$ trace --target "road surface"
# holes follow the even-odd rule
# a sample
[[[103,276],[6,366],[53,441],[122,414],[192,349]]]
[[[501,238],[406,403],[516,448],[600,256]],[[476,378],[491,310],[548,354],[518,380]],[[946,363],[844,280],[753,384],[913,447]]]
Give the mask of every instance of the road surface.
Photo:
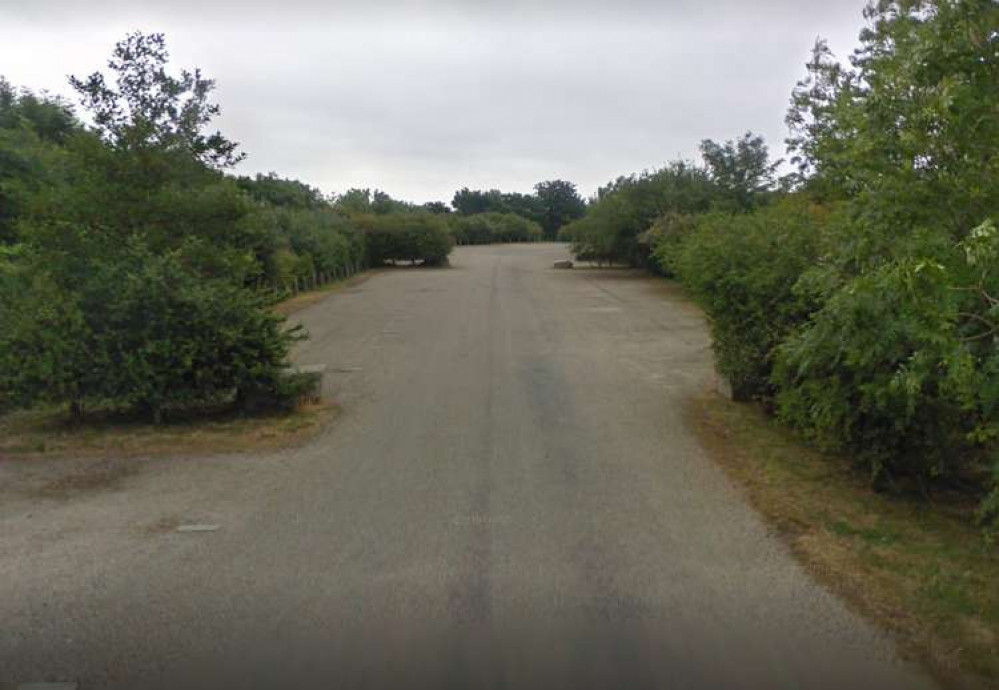
[[[0,681],[78,680],[81,688],[539,688],[768,688],[927,688],[933,685],[920,670],[898,663],[891,643],[810,579],[705,454],[683,420],[683,400],[712,383],[710,355],[703,319],[665,283],[627,270],[550,269],[567,251],[557,244],[457,248],[451,268],[385,270],[297,314],[313,335],[295,354],[298,362],[329,365],[328,390],[344,407],[341,417],[306,447],[261,455],[0,464]],[[96,469],[108,478],[86,489],[43,500],[31,492],[41,481]],[[218,524],[215,532],[175,533],[178,523]]]

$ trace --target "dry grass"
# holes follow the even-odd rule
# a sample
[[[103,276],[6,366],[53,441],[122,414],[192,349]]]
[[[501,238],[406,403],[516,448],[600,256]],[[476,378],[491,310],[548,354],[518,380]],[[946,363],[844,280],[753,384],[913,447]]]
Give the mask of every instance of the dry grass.
[[[328,283],[316,289],[300,293],[274,305],[273,310],[279,314],[287,316],[311,306],[321,301],[331,294],[336,292],[346,287],[351,287],[367,280],[372,274],[372,270],[366,270],[342,280]]]
[[[338,408],[329,402],[302,406],[295,412],[253,416],[243,416],[230,412],[207,413],[196,417],[171,421],[158,426],[144,421],[113,413],[97,414],[80,423],[72,423],[64,410],[45,409],[12,413],[0,418],[0,460],[22,457],[107,456],[122,457],[179,454],[201,454],[264,450],[303,442],[319,431],[335,414]]]
[[[932,505],[913,497],[876,494],[843,458],[831,457],[807,448],[753,405],[730,402],[714,394],[706,394],[690,403],[689,416],[703,443],[727,473],[744,488],[754,506],[773,523],[799,559],[819,579],[859,611],[895,634],[905,655],[921,659],[944,684],[965,687],[969,679],[999,688],[999,549],[986,546],[973,520],[973,502],[966,497],[935,497]]]

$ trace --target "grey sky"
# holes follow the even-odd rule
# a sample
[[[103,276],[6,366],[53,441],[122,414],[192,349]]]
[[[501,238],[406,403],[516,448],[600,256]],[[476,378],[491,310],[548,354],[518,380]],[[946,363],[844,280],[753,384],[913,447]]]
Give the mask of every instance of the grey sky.
[[[749,129],[765,135],[775,155],[783,154],[784,118],[790,92],[818,35],[826,37],[839,57],[848,55],[863,24],[863,0],[826,0],[569,2],[560,0],[525,2],[421,0],[326,2],[302,0],[219,2],[188,0],[0,0],[0,74],[15,84],[71,96],[65,77],[101,69],[115,41],[131,29],[166,32],[174,66],[198,66],[218,82],[216,98],[224,110],[218,126],[249,154],[238,173],[277,172],[337,193],[351,187],[378,187],[409,201],[449,200],[459,186],[527,192],[539,180],[558,177],[575,181],[585,195],[613,177],[653,167],[676,157],[696,158],[701,138],[730,139]]]

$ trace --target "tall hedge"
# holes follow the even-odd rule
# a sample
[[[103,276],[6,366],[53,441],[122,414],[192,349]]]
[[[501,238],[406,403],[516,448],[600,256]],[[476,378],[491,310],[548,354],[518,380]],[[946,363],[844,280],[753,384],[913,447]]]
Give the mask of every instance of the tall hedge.
[[[448,219],[451,233],[458,244],[480,244],[525,242],[540,241],[543,236],[543,230],[539,224],[515,214],[509,213],[486,212],[466,216],[454,215]]]
[[[354,220],[363,231],[368,262],[371,266],[400,261],[417,262],[430,266],[446,265],[453,243],[446,221],[439,215],[422,212],[358,216]]]
[[[773,396],[774,389],[770,379],[776,350],[782,341],[808,318],[817,306],[810,292],[798,289],[798,280],[816,261],[820,253],[824,213],[803,199],[789,199],[752,214],[707,214],[693,221],[694,227],[684,238],[675,259],[670,258],[677,249],[668,234],[655,251],[662,261],[668,261],[704,308],[709,318],[714,353],[719,371],[731,380],[733,387],[745,395],[767,400]]]

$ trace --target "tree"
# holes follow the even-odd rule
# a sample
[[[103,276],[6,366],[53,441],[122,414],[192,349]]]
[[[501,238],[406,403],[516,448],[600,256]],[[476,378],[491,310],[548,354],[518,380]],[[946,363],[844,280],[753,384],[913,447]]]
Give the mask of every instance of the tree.
[[[335,207],[348,215],[369,214],[373,213],[381,215],[395,213],[404,213],[414,210],[414,205],[394,199],[387,193],[379,189],[372,190],[368,188],[352,188],[337,197],[334,203]]]
[[[999,4],[989,0],[878,0],[864,11],[869,25],[860,35],[861,45],[847,66],[837,63],[822,40],[816,44],[806,78],[796,87],[788,117],[792,135],[788,142],[799,168],[812,186],[820,186],[832,195],[859,200],[869,217],[877,216],[901,230],[938,224],[959,239],[999,206],[999,115],[994,108],[999,81]]]
[[[583,217],[563,227],[562,235],[573,241],[573,252],[580,258],[608,262],[622,262],[641,266],[651,249],[640,242],[643,234],[649,231],[655,220],[667,213],[684,214],[703,213],[719,198],[718,186],[713,183],[704,169],[685,161],[675,161],[658,170],[644,172],[638,175],[623,176],[599,189],[596,196],[587,207]]]
[[[202,132],[219,109],[206,101],[212,84],[195,70],[175,79],[167,73],[165,44],[161,35],[132,34],[116,46],[110,66],[117,74],[117,89],[109,88],[100,73],[74,83],[97,124],[97,133],[70,136],[65,149],[68,173],[30,190],[19,224],[21,247],[5,282],[0,321],[0,398],[25,406],[39,402],[68,403],[77,412],[87,403],[126,405],[146,411],[158,422],[169,406],[214,403],[266,392],[278,397],[290,392],[281,373],[295,335],[243,286],[256,268],[257,229],[252,222],[260,207],[218,170],[239,160],[235,145],[218,133],[207,135]]]
[[[541,212],[540,222],[547,238],[554,239],[562,226],[582,216],[585,212],[585,203],[577,191],[575,184],[567,181],[557,179],[537,183],[534,188],[538,199]]]
[[[451,204],[457,212],[464,215],[469,215],[493,211],[502,213],[506,211],[502,193],[495,189],[486,191],[474,190],[465,187],[455,193]]]
[[[245,191],[256,200],[277,206],[304,209],[313,209],[325,206],[327,202],[320,190],[297,180],[279,178],[276,173],[272,172],[265,175],[257,174],[254,178],[240,177],[236,180],[239,187]]]
[[[82,127],[76,118],[71,107],[60,99],[51,97],[43,93],[39,96],[23,89],[17,90],[0,76],[0,245],[15,243],[18,239],[17,223],[23,214],[26,201],[35,191],[50,184],[65,172],[65,145],[69,139],[82,133]]]
[[[423,203],[422,209],[430,213],[439,215],[444,214],[449,214],[452,212],[450,207],[444,202],[438,201]]]
[[[96,72],[85,78],[70,77],[70,83],[82,97],[84,105],[92,114],[97,129],[105,140],[115,148],[135,152],[149,150],[179,152],[214,168],[225,168],[233,166],[244,158],[244,154],[237,152],[238,144],[227,139],[220,132],[206,133],[204,129],[220,112],[219,105],[210,102],[209,97],[215,86],[213,81],[202,76],[200,69],[181,70],[179,77],[171,76],[166,69],[169,56],[164,35],[159,33],[147,34],[135,31],[117,44],[107,65],[115,76],[115,86],[110,86],[102,73]]]
[[[719,144],[709,139],[702,140],[700,149],[712,180],[727,197],[735,210],[747,211],[757,206],[762,195],[773,188],[775,184],[774,176],[780,161],[770,162],[768,149],[763,138],[748,132],[738,139]]]
[[[868,22],[849,66],[838,64],[822,41],[816,44],[806,77],[795,90],[788,119],[793,132],[789,142],[808,191],[839,202],[842,209],[828,229],[825,253],[795,286],[795,294],[811,294],[819,309],[776,350],[774,378],[781,417],[823,444],[848,450],[879,479],[905,473],[929,482],[995,450],[999,432],[999,373],[996,356],[998,239],[993,220],[999,205],[999,117],[995,95],[999,80],[999,5],[989,0],[878,0],[864,11]]]

